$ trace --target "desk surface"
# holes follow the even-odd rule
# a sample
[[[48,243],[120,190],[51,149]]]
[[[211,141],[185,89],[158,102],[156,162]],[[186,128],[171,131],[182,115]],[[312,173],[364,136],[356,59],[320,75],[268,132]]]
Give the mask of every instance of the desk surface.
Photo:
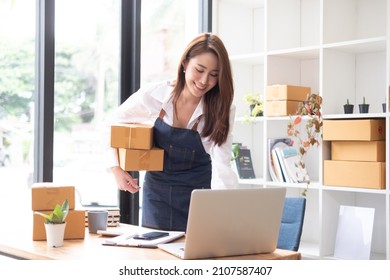
[[[7,255],[11,257],[22,259],[45,260],[51,259],[66,260],[89,260],[107,258],[121,260],[177,260],[178,258],[159,249],[134,248],[130,247],[106,246],[102,244],[106,237],[95,234],[90,234],[86,228],[85,239],[65,240],[63,246],[59,248],[52,248],[48,247],[46,241],[32,241],[32,233],[28,230],[20,230],[9,228],[0,233],[0,254]],[[279,259],[292,260],[296,260],[301,258],[300,252],[295,252],[277,249],[274,253],[238,256],[219,258],[217,259],[236,260],[275,260]],[[138,232],[140,227],[123,224],[118,227],[114,228],[109,228],[109,230],[125,232]],[[177,241],[184,241],[182,239]]]

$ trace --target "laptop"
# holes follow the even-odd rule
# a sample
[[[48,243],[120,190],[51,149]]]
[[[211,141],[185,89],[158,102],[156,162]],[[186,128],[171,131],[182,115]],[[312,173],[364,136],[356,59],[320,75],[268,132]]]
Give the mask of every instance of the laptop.
[[[191,197],[185,242],[158,244],[159,248],[182,259],[199,259],[265,253],[273,252],[276,249],[282,214],[286,192],[286,188],[253,188],[251,189],[228,189],[194,190]]]

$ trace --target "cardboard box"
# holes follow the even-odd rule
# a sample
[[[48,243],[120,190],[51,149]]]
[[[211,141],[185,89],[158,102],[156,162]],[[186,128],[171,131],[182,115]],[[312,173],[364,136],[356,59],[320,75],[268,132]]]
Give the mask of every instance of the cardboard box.
[[[148,150],[153,147],[153,126],[149,125],[130,123],[122,123],[111,126],[111,147],[119,148],[136,149],[143,149]]]
[[[324,185],[333,186],[354,187],[358,188],[381,189],[385,189],[386,170],[386,164],[383,162],[374,162],[352,161],[343,161],[325,160],[323,168],[324,168]]]
[[[75,186],[69,186],[57,185],[53,183],[34,183],[31,188],[32,194],[32,210],[35,211],[53,210],[57,204],[62,205],[65,199],[68,199],[69,205],[69,209],[71,210],[75,209]]]
[[[265,104],[265,115],[268,116],[282,116],[295,115],[297,111],[298,107],[298,105],[302,102],[300,101],[291,101],[283,100],[281,101],[266,101]]]
[[[347,120],[323,120],[323,140],[328,141],[335,141],[339,140],[344,141],[366,141],[381,140],[385,140],[385,119],[349,119]]]
[[[164,153],[164,149],[154,148],[150,150],[142,150],[128,149],[118,148],[119,162],[122,169],[128,171],[140,171],[144,170],[153,171],[162,171],[163,169]]]
[[[331,141],[331,160],[357,161],[363,161],[384,162],[386,161],[385,146],[385,141]]]
[[[67,224],[65,228],[64,239],[84,239],[85,235],[85,210],[70,210],[66,219]],[[33,240],[36,241],[46,240],[46,232],[44,222],[44,218],[36,213],[33,213]],[[51,213],[51,211],[41,211],[44,213]]]
[[[271,85],[266,87],[266,99],[267,101],[276,100],[282,100],[301,101],[305,101],[307,98],[311,93],[311,89],[312,88],[308,87],[289,85]]]

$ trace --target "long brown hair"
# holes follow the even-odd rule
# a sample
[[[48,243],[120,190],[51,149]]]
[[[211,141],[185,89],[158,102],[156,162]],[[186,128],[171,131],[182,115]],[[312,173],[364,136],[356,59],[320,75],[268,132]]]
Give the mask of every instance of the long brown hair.
[[[234,93],[232,74],[228,53],[221,39],[216,35],[209,33],[202,33],[193,39],[186,48],[180,60],[178,69],[176,82],[173,91],[173,102],[176,113],[176,103],[185,85],[184,65],[192,58],[203,53],[208,52],[215,54],[218,58],[219,74],[217,84],[208,92],[204,96],[204,116],[204,127],[201,133],[201,137],[208,137],[218,145],[222,144],[226,141],[230,127],[230,109],[233,101]]]

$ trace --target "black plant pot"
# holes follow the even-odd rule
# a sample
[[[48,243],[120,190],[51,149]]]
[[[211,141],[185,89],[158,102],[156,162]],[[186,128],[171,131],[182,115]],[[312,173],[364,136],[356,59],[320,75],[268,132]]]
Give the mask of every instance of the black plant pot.
[[[344,113],[347,114],[352,114],[354,109],[354,105],[352,104],[345,104],[344,107]]]
[[[386,103],[382,103],[382,108],[384,113],[386,113]]]
[[[369,111],[369,104],[359,104],[359,112],[362,113],[368,113]]]

